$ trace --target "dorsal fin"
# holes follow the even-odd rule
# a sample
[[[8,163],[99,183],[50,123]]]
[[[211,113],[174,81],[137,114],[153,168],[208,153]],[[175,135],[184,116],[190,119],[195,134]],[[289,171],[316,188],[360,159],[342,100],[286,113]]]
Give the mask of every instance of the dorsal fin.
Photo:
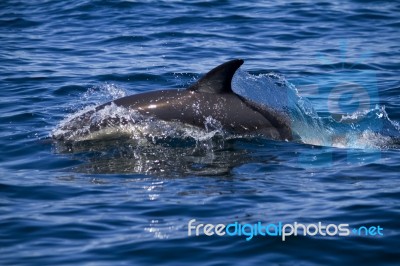
[[[232,89],[231,84],[233,76],[237,70],[244,62],[243,60],[239,59],[235,59],[222,64],[216,67],[210,71],[204,76],[200,79],[194,84],[188,88],[189,90],[208,93],[233,93]]]

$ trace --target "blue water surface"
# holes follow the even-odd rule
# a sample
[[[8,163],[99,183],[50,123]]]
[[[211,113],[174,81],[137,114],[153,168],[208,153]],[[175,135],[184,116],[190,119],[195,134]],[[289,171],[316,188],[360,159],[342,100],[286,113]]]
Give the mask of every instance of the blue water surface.
[[[400,4],[395,1],[172,1],[54,1],[48,0],[26,1],[2,0],[0,6],[0,265],[9,265],[265,265],[399,265],[400,178],[398,129],[400,97]],[[246,60],[235,79],[235,90],[264,103],[281,105],[282,96],[272,90],[263,89],[267,79],[296,93],[296,102],[309,117],[295,126],[307,132],[305,143],[266,140],[261,138],[209,139],[204,141],[168,140],[140,146],[121,140],[85,143],[74,146],[61,145],[50,138],[53,131],[69,116],[85,108],[123,96],[152,90],[186,87],[212,68],[234,57]],[[220,224],[270,224],[348,224],[349,236],[300,235],[287,237],[258,235],[246,241],[247,236],[208,236],[204,233],[188,236],[188,222],[196,218],[195,226],[201,223]],[[382,228],[381,234],[363,231],[362,226]]]

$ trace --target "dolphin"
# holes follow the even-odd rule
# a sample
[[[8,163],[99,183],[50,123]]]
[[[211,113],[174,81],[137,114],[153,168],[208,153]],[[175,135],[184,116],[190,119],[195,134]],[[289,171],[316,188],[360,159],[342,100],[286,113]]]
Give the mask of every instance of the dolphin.
[[[214,68],[193,84],[185,89],[172,89],[152,91],[123,97],[100,105],[68,121],[55,132],[52,137],[59,140],[71,140],[74,132],[87,128],[83,132],[88,134],[120,124],[133,123],[124,118],[118,117],[112,117],[93,123],[93,117],[107,107],[114,105],[139,114],[144,117],[149,117],[167,122],[178,122],[202,129],[207,130],[207,122],[211,118],[219,124],[225,132],[235,135],[260,136],[274,140],[293,140],[293,134],[289,117],[282,112],[245,98],[235,93],[232,89],[232,79],[235,73],[244,62],[240,59],[235,59],[224,63]]]

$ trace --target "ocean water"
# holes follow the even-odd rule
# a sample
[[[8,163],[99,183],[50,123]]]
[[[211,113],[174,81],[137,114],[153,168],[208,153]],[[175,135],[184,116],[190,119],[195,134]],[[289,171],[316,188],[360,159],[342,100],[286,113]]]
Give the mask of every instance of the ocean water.
[[[0,163],[0,265],[248,265],[257,264],[280,265],[398,265],[400,261],[399,249],[400,191],[399,109],[400,97],[399,63],[400,53],[400,4],[393,1],[111,1],[5,1],[0,2]],[[227,138],[211,125],[209,132],[190,131],[189,137],[177,135],[173,125],[162,125],[159,138],[125,138],[60,144],[50,136],[71,117],[94,106],[122,96],[161,89],[185,88],[215,66],[234,58],[243,58],[245,62],[233,79],[234,92],[261,103],[290,112],[294,129],[300,133],[302,141],[290,142],[251,137]],[[223,236],[206,234],[201,224],[230,226]],[[305,234],[301,226],[296,237],[294,230],[296,222],[306,227]]]

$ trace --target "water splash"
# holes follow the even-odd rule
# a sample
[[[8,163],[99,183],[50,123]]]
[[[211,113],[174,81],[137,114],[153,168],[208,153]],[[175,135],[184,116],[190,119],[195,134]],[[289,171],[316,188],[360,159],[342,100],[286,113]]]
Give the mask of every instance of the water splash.
[[[256,75],[252,75],[242,71],[238,71],[233,80],[233,90],[238,94],[244,97],[265,105],[270,106],[284,112],[290,117],[291,127],[294,133],[300,137],[301,142],[312,145],[329,146],[343,148],[378,149],[391,148],[397,148],[400,135],[400,130],[397,123],[389,119],[384,107],[377,105],[372,109],[359,111],[356,107],[356,112],[349,114],[341,115],[335,119],[332,116],[324,117],[319,116],[309,100],[299,95],[297,88],[282,76],[274,73]]]
[[[79,101],[77,101],[70,103],[69,109],[76,112],[83,109],[87,108],[89,106],[95,106],[105,102],[111,101],[125,96],[127,95],[127,91],[123,88],[112,83],[105,83],[97,85],[91,87],[80,97]]]
[[[309,100],[300,96],[295,86],[287,81],[283,76],[274,73],[254,75],[239,70],[233,80],[233,89],[235,93],[264,105],[271,107],[289,117],[293,134],[299,136],[301,141],[305,143],[324,146],[329,146],[329,137],[325,132],[324,126],[317,113],[312,106]]]
[[[343,148],[377,149],[394,148],[398,148],[398,140],[400,133],[398,124],[390,119],[383,106],[376,105],[374,109],[357,112],[343,116],[337,120],[330,117],[323,119],[327,130],[331,131],[332,146]]]

